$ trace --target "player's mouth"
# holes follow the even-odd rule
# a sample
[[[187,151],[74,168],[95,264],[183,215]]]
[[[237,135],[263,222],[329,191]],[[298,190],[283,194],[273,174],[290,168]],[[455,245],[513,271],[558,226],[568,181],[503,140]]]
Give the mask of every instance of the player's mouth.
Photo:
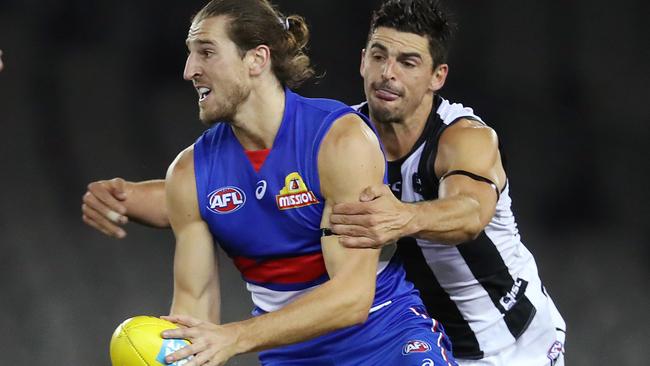
[[[204,87],[196,87],[197,92],[199,96],[199,103],[205,101],[211,92],[212,91],[210,88]]]
[[[374,93],[377,98],[384,101],[394,101],[400,97],[401,96],[399,92],[386,88],[377,88]]]

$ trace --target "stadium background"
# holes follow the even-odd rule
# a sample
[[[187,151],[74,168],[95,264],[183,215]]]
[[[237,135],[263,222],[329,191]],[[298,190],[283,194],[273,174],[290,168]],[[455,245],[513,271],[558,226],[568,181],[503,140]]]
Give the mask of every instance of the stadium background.
[[[5,51],[5,71],[0,74],[0,154],[2,161],[0,213],[0,361],[14,365],[108,365],[108,340],[116,324],[135,314],[165,314],[171,300],[172,233],[129,225],[129,236],[122,242],[107,238],[81,224],[79,203],[88,181],[119,176],[134,180],[162,177],[169,162],[203,130],[197,119],[196,92],[181,77],[185,56],[184,41],[191,14],[200,8],[202,1],[0,0],[0,48]],[[650,86],[647,9],[644,1],[556,0],[541,2],[447,0],[460,26],[450,58],[451,72],[442,95],[470,106],[497,130],[507,149],[514,207],[525,243],[536,257],[542,277],[568,323],[567,357],[570,365],[644,365],[650,359],[648,325],[649,298],[648,197],[648,102]],[[357,66],[371,11],[379,1],[278,1],[285,13],[296,12],[307,17],[313,32],[310,55],[324,78],[299,90],[305,95],[337,98],[352,104],[361,100],[363,93]],[[224,320],[239,319],[247,315],[251,304],[229,262],[223,261]],[[233,359],[228,365],[254,365],[253,355]]]

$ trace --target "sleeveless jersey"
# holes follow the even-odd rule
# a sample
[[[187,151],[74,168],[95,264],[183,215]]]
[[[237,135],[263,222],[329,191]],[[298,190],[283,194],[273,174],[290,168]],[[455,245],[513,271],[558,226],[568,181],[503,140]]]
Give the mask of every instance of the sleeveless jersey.
[[[556,329],[564,333],[565,323],[542,285],[533,256],[522,243],[511,207],[508,182],[498,198],[495,215],[477,239],[455,246],[407,237],[398,241],[397,255],[403,261],[408,280],[415,284],[429,313],[440,320],[451,340],[454,354],[458,359],[480,359],[513,344],[527,329],[540,308],[553,335]],[[433,108],[422,134],[408,155],[396,161],[388,162],[388,180],[392,191],[402,202],[416,202],[438,198],[438,180],[433,169],[437,151],[438,141],[443,131],[462,118],[469,119],[484,123],[471,109],[459,104],[452,104],[436,94]],[[368,116],[368,105],[364,103],[353,107]]]
[[[321,142],[335,120],[347,113],[357,113],[348,106],[333,100],[304,98],[286,89],[284,116],[268,156],[257,172],[253,167],[228,123],[218,123],[203,134],[194,144],[194,161],[199,210],[215,240],[233,260],[247,285],[255,305],[254,314],[276,311],[317,286],[328,280],[322,253],[320,223],[325,201],[320,190],[317,160]],[[405,274],[400,263],[389,260],[379,263],[373,311],[400,297],[409,296],[414,292],[412,284],[404,280]]]

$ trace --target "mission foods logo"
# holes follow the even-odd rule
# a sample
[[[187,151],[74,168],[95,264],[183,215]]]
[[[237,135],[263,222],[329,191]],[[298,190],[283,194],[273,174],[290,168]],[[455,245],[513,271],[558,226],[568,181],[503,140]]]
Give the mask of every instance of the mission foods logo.
[[[297,208],[319,203],[318,199],[315,196],[306,186],[301,176],[296,171],[286,176],[284,187],[276,197],[276,202],[279,209],[282,210]]]
[[[224,214],[231,213],[238,210],[245,204],[246,196],[242,190],[236,187],[229,186],[227,187],[219,188],[208,195],[208,209],[213,212],[219,214]]]

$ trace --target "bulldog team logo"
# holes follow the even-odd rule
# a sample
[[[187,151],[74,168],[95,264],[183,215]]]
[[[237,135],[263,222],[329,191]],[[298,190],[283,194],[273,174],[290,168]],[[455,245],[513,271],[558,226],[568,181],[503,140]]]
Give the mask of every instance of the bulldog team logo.
[[[301,207],[319,203],[318,199],[315,196],[306,186],[301,176],[296,171],[286,176],[284,187],[276,197],[276,202],[279,209],[283,210]]]
[[[431,346],[426,342],[418,340],[412,340],[407,342],[403,348],[402,353],[403,355],[407,355],[411,353],[420,353],[427,352],[431,350]]]
[[[229,186],[220,188],[212,192],[208,196],[208,209],[213,212],[219,214],[224,214],[231,213],[241,208],[245,203],[246,197],[243,191],[237,187]]]

